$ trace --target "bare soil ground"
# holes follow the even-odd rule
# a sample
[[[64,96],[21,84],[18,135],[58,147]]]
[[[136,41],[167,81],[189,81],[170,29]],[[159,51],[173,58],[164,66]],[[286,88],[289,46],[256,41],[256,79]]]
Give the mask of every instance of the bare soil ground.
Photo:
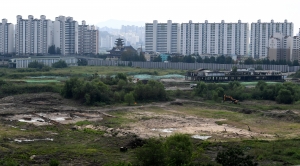
[[[77,122],[86,120],[91,121],[101,121],[104,117],[118,120],[118,117],[113,116],[113,111],[122,111],[126,112],[123,118],[127,118],[127,123],[123,124],[115,128],[111,128],[104,125],[96,126],[88,125],[83,127],[105,131],[105,136],[116,136],[121,137],[130,134],[134,134],[142,138],[159,137],[165,137],[175,133],[185,133],[201,139],[221,140],[234,139],[249,139],[253,138],[266,139],[273,139],[277,136],[269,133],[252,131],[246,127],[242,128],[227,124],[221,122],[228,120],[223,118],[207,118],[182,112],[182,106],[178,106],[183,103],[188,104],[189,100],[177,100],[174,102],[154,103],[150,103],[146,105],[138,106],[94,107],[85,107],[73,101],[62,98],[59,94],[49,93],[42,93],[38,94],[31,94],[11,96],[0,99],[0,114],[3,119],[10,121],[18,121],[30,123],[36,125],[73,124]],[[275,111],[270,114],[265,116],[275,117],[282,114],[282,111]],[[294,115],[293,111],[290,111],[290,115]],[[216,109],[213,105],[211,109]],[[246,105],[251,103],[249,101]]]

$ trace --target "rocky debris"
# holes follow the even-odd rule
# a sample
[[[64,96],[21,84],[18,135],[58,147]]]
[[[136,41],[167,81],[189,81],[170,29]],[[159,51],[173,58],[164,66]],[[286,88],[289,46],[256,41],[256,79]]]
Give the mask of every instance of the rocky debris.
[[[33,159],[37,156],[36,155],[32,155],[31,157],[30,155],[30,160],[35,160]]]

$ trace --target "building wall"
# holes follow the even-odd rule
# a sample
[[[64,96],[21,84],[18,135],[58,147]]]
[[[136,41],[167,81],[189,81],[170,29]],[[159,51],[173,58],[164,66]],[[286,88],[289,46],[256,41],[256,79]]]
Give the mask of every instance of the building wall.
[[[32,15],[28,15],[28,19],[22,19],[22,16],[18,15],[17,18],[15,41],[15,45],[16,53],[19,54],[46,54],[48,53],[48,49],[52,44],[52,30],[53,30],[52,26],[53,26],[51,21],[46,19],[47,18],[43,15],[40,16],[40,19],[34,19]]]
[[[82,21],[82,25],[79,25],[78,28],[78,53],[81,54],[98,54],[99,46],[98,42],[99,38],[99,31],[95,28],[97,27],[93,26],[86,25],[85,21]]]
[[[233,66],[236,66],[236,64],[221,64],[201,63],[176,63],[168,62],[170,63],[158,62],[132,62],[132,65],[136,67],[145,68],[169,69],[192,70],[198,69],[200,68],[212,70],[231,70]],[[294,72],[299,70],[300,66],[296,66],[280,65],[268,65],[258,64],[255,64],[251,65],[239,65],[236,67],[241,68],[255,68],[260,67],[264,70],[275,70],[283,72]],[[129,61],[120,61],[116,64],[115,61],[104,60],[90,59],[88,61],[88,65],[93,66],[118,66],[118,64],[123,64],[126,66],[128,65]]]
[[[14,52],[14,25],[10,23],[7,23],[7,19],[2,19],[2,22],[0,24],[0,54],[9,54]]]
[[[206,19],[205,23],[193,23],[190,20],[189,23],[185,23],[181,24],[181,52],[183,55],[198,54],[202,55],[203,54],[214,54],[235,55],[248,55],[248,45],[249,27],[247,23],[241,23],[240,19],[237,23],[226,23],[223,21],[220,23],[209,23]]]
[[[77,21],[74,21],[72,17],[58,16],[60,17],[56,17],[54,24],[54,42],[55,46],[60,48],[62,56],[63,55],[78,54],[78,25]]]
[[[179,24],[175,23],[174,23],[170,20],[167,21],[167,23],[158,23],[157,20],[154,20],[153,23],[146,23],[145,26],[145,51],[147,52],[151,52],[151,51],[155,52],[166,53],[180,53],[180,35],[179,37],[180,32],[180,28]]]
[[[77,63],[78,59],[73,57],[44,57],[40,58],[22,58],[12,59],[12,61],[16,63],[16,68],[28,68],[28,64],[32,62],[36,61],[43,64],[48,66],[52,66],[52,64],[58,62],[60,60],[62,60],[66,62],[68,66],[75,66],[79,65]]]
[[[295,36],[293,37],[293,41],[292,56],[291,61],[294,62],[292,61],[297,60],[298,62],[299,58],[299,51],[300,51],[299,47],[300,49],[299,36]]]
[[[293,36],[293,23],[289,22],[288,23],[286,19],[283,23],[275,23],[272,19],[270,23],[262,23],[259,19],[257,23],[252,23],[251,26],[250,54],[253,58],[258,59],[267,58],[268,52],[268,47],[267,49],[269,38],[272,36],[276,33],[282,33],[284,37],[285,36]]]

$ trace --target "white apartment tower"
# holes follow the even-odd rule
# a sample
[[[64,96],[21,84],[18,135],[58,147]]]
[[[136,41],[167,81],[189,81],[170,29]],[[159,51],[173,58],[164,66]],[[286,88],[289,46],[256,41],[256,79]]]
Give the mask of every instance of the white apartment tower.
[[[58,16],[60,17],[56,17],[54,23],[53,21],[54,26],[53,45],[54,43],[55,47],[59,47],[61,51],[61,54],[64,55],[77,54],[78,52],[78,25],[77,21],[74,21],[72,17]]]
[[[222,19],[221,23],[209,23],[206,19],[205,23],[193,23],[190,20],[189,23],[185,23],[181,24],[181,53],[184,55],[198,54],[201,55],[213,55],[211,54],[220,55],[218,54],[227,55],[247,55],[249,42],[248,43],[249,31],[249,27],[248,23],[242,23],[239,19],[238,23],[225,23]]]
[[[257,23],[252,23],[251,26],[251,30],[250,49],[250,54],[252,57],[256,59],[260,59],[267,58],[268,53],[269,39],[272,35],[273,37],[275,33],[280,33],[284,36],[293,36],[293,23],[290,22],[290,23],[285,20],[284,23],[275,23],[272,19],[270,23],[262,23],[259,19]]]
[[[176,23],[172,23],[172,21],[168,19],[167,23],[160,23],[159,24],[157,20],[154,20],[153,23],[146,23],[145,26],[145,51],[147,52],[151,52],[151,51],[155,52],[166,53],[180,53],[180,24]]]
[[[0,24],[0,54],[9,54],[14,52],[14,25],[10,23],[7,23],[7,19],[2,19],[2,22]]]
[[[18,15],[17,18],[17,23],[15,29],[15,50],[17,54],[46,54],[48,53],[48,49],[52,44],[52,33],[53,27],[52,22],[51,20],[47,20],[45,16],[43,15],[40,16],[40,19],[34,19],[32,15],[28,15],[28,19],[22,19],[22,16]]]
[[[86,25],[86,21],[82,21],[82,25],[79,25],[78,28],[78,53],[81,54],[98,54],[99,46],[99,32],[97,28],[96,30],[96,27],[92,25],[93,26]]]
[[[294,36],[293,39],[293,45],[292,52],[292,56],[291,60],[292,62],[296,60],[300,63],[300,55],[299,57],[300,53],[300,40],[299,36]]]

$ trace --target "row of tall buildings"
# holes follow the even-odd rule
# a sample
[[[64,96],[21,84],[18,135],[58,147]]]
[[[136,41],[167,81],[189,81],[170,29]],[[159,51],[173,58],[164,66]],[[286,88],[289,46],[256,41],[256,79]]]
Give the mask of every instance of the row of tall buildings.
[[[156,19],[151,23],[145,23],[145,52],[154,52],[189,55],[193,54],[206,55],[249,55],[256,59],[268,58],[270,49],[269,42],[271,38],[279,34],[282,36],[282,40],[288,36],[293,38],[293,23],[285,21],[281,23],[275,22],[272,19],[270,23],[262,23],[260,19],[255,23],[251,23],[251,32],[249,29],[249,23],[243,23],[239,19],[237,23],[227,23],[223,20],[219,23],[208,23],[207,19],[204,23],[194,23],[191,21],[182,24],[174,23],[170,20],[165,23],[159,23]],[[281,44],[278,49],[282,49],[288,47],[288,45]],[[282,59],[284,58],[280,51],[280,58]],[[292,56],[285,56],[291,59],[292,59]],[[250,40],[250,46],[249,43],[249,38]]]
[[[31,15],[28,16],[28,19],[24,19],[19,14],[17,17],[17,23],[15,26],[11,23],[7,23],[6,19],[2,19],[2,24],[0,24],[0,54],[6,54],[15,53],[19,55],[30,54],[47,54],[48,50],[51,46],[55,46],[56,53],[60,52],[59,53],[64,55],[77,54],[97,54],[99,45],[99,33],[96,27],[87,25],[85,21],[82,21],[82,25],[78,25],[78,22],[71,17],[67,17],[63,16],[56,17],[54,21],[47,19],[45,15],[40,16],[40,19],[36,19]]]

